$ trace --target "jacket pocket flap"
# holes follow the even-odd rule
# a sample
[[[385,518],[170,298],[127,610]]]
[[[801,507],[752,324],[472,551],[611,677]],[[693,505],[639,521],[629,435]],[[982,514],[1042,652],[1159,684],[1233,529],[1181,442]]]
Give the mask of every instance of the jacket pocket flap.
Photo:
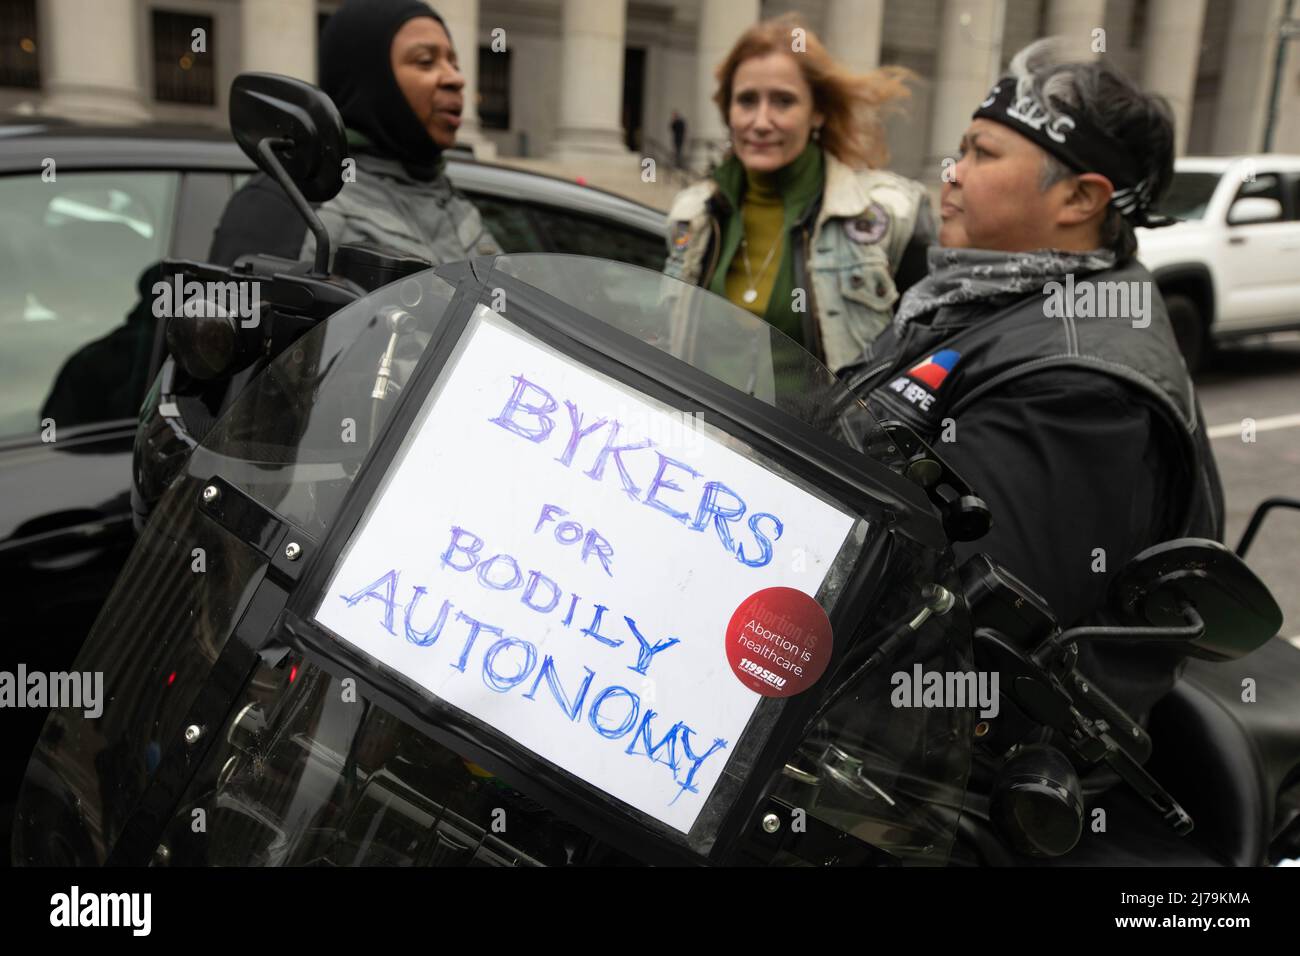
[[[899,298],[897,289],[889,275],[882,270],[869,268],[851,268],[840,271],[839,282],[841,295],[846,299],[860,303],[878,311],[888,311]]]

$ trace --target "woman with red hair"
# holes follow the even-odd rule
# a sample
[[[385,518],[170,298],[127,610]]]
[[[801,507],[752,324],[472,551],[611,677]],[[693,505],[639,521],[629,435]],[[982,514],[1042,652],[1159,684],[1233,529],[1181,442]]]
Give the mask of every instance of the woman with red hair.
[[[925,248],[934,240],[933,220],[924,186],[879,168],[888,160],[881,113],[907,94],[907,70],[889,66],[861,76],[848,73],[795,17],[789,16],[754,24],[739,39],[717,71],[718,88],[714,98],[730,132],[730,153],[710,177],[680,192],[672,207],[668,274],[712,290],[768,321],[835,370],[856,361],[889,321],[901,290],[925,275]]]

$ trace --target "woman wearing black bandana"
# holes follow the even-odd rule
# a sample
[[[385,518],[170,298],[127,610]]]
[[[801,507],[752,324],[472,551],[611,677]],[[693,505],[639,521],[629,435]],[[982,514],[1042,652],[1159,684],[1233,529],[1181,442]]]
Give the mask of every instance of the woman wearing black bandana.
[[[464,86],[449,33],[440,16],[421,0],[349,0],[329,18],[320,40],[321,88],[334,100],[347,128],[350,152],[356,164],[354,181],[346,180],[340,194],[317,209],[336,249],[341,243],[362,243],[441,263],[501,252],[473,205],[453,188],[444,171],[443,151],[454,144],[463,105]],[[310,260],[316,243],[278,185],[260,173],[233,196],[216,231],[209,259],[227,265],[245,253],[264,253]]]
[[[1194,391],[1153,277],[1135,258],[1134,227],[1164,224],[1151,207],[1172,179],[1173,127],[1167,107],[1104,63],[1058,63],[1051,44],[1041,40],[1012,59],[1011,71],[978,107],[961,141],[961,157],[943,188],[940,245],[929,250],[930,274],[905,294],[893,324],[845,377],[879,417],[909,422],[968,481],[991,508],[995,526],[984,539],[956,547],[958,559],[984,551],[1046,598],[1063,627],[1099,618],[1110,582],[1135,554],[1160,541],[1187,536],[1222,539],[1223,495]],[[1080,645],[1080,668],[1139,720],[1171,686],[1182,664],[1181,649],[1168,644],[1111,642]]]

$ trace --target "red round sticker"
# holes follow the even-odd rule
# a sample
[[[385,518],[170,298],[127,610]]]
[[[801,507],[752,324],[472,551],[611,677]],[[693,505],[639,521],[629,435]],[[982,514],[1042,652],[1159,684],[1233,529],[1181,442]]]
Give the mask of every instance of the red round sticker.
[[[832,629],[826,613],[814,599],[803,592],[787,587],[774,587],[760,590],[744,600],[733,614],[726,630],[726,653],[733,672],[746,687],[764,696],[787,697],[803,692],[818,680],[826,669],[832,649]]]

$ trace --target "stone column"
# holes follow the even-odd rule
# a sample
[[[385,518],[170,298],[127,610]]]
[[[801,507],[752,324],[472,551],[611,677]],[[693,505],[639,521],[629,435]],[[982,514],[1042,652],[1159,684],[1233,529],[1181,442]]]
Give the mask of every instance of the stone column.
[[[1206,0],[1150,0],[1144,46],[1142,86],[1149,92],[1160,94],[1168,100],[1174,115],[1176,148],[1178,156],[1184,153],[1188,135],[1194,96]]]
[[[1276,118],[1271,147],[1271,152],[1300,154],[1300,32],[1290,32],[1288,36],[1285,58],[1280,76]],[[1293,20],[1300,20],[1300,2],[1293,5]],[[1252,145],[1250,151],[1258,151],[1261,147]],[[1274,27],[1273,38],[1278,37],[1278,29]],[[1293,22],[1292,31],[1297,29]]]
[[[1216,154],[1225,155],[1256,152],[1261,150],[1276,55],[1276,26],[1285,9],[1285,0],[1236,0],[1229,28],[1215,112],[1215,126],[1211,149]]]
[[[742,32],[760,18],[760,0],[701,0],[696,45],[696,93],[694,114],[686,116],[689,143],[688,164],[701,171],[710,160],[718,157],[729,138],[729,132],[713,100],[717,85],[715,70],[723,61]]]
[[[313,83],[317,83],[317,25],[315,0],[242,0],[240,9],[241,21],[241,72],[256,71],[283,74]]]
[[[146,120],[150,114],[142,77],[136,4],[131,0],[48,0],[37,9],[43,14],[40,24],[42,71],[46,93],[43,110],[51,114],[79,120],[126,123]]]
[[[997,80],[1000,66],[1002,25],[1005,13],[1005,3],[1000,0],[945,0],[939,23],[940,32],[927,158],[921,179],[928,182],[939,175],[943,158],[954,155],[972,114]]]
[[[481,132],[477,103],[478,87],[479,33],[479,0],[436,0],[436,8],[447,25],[465,82],[462,124],[458,132],[457,141],[473,147],[478,156],[490,158],[496,155],[495,145],[484,138]]]
[[[867,72],[879,66],[885,4],[884,0],[830,0],[826,12],[825,28],[821,36],[828,49],[837,59],[856,72]]]
[[[1094,39],[1093,32],[1098,29],[1105,29],[1107,0],[1050,0],[1047,8],[1046,29],[1047,36],[1062,37],[1066,42],[1066,49],[1075,57],[1083,59],[1095,59],[1101,54],[1093,49]],[[1112,39],[1106,35],[1106,44],[1108,51]]]
[[[625,144],[621,121],[626,15],[625,0],[563,0],[562,23],[562,55],[559,121],[551,148],[552,158],[563,161],[597,158],[625,158],[631,154]]]

